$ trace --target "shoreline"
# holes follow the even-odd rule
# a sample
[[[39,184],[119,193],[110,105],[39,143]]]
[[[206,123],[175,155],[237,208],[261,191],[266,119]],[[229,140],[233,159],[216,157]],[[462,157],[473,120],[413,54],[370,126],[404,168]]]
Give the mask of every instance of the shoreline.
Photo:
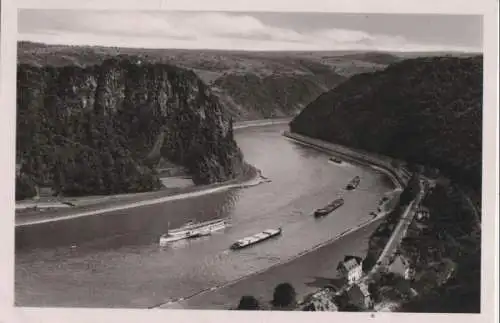
[[[238,130],[253,127],[269,126],[273,125],[286,124],[290,123],[293,119],[293,117],[288,117],[286,118],[274,118],[255,120],[243,121],[235,122],[233,125],[233,130]]]
[[[138,194],[149,194],[150,198],[145,197],[137,201],[114,201],[118,205],[99,205],[101,204],[88,205],[89,208],[96,207],[100,207],[95,210],[85,210],[85,207],[77,208],[69,207],[71,214],[58,214],[52,210],[44,212],[39,211],[34,214],[27,215],[25,214],[17,214],[15,228],[60,221],[69,220],[82,217],[99,215],[115,211],[163,203],[165,202],[179,200],[198,196],[207,195],[232,189],[247,188],[269,182],[270,180],[263,176],[260,170],[252,166],[252,170],[248,179],[244,174],[241,178],[233,179],[223,183],[210,184],[202,186],[194,187],[194,191],[183,192],[166,195],[160,191],[141,193],[132,193],[131,197],[138,197]],[[52,211],[52,216],[44,216]],[[23,221],[26,217],[35,218]],[[158,197],[152,197],[150,196],[158,194]],[[65,212],[68,208],[64,208]]]
[[[231,189],[240,188],[246,188],[271,181],[262,175],[260,170],[253,166],[251,166],[256,173],[251,179],[246,179],[244,174],[241,179],[235,178],[225,182],[196,186],[196,185],[183,188],[173,188],[147,192],[92,196],[72,197],[68,197],[67,201],[63,200],[44,201],[40,202],[29,200],[23,200],[15,203],[15,227],[39,224],[99,214],[146,205],[151,205],[176,200],[220,192]],[[289,123],[292,118],[278,118],[276,119],[265,119],[235,122],[232,129],[236,130],[257,127],[262,127]],[[78,201],[79,198],[83,204],[75,204],[74,200]],[[57,213],[69,212],[73,214],[59,214]],[[37,218],[39,219],[25,220],[28,218]],[[83,214],[75,213],[81,210]],[[252,182],[259,180],[257,183]]]
[[[390,165],[390,158],[380,156],[366,152],[361,152],[347,147],[294,133],[286,131],[282,135],[285,137],[300,144],[313,148],[338,156],[354,163],[369,167],[372,169],[383,173],[389,177],[397,189],[402,189],[406,184],[410,176],[408,171],[405,168],[397,169]]]
[[[245,280],[259,275],[274,268],[285,265],[303,256],[333,243],[345,236],[358,231],[376,222],[383,220],[390,213],[385,211],[377,213],[376,217],[365,221],[351,228],[346,230],[332,238],[311,247],[293,256],[278,263],[274,264],[269,267],[249,274],[219,286],[214,286],[197,292],[191,295],[174,300],[172,300],[149,307],[149,309],[165,309],[179,304],[192,298],[227,288]],[[299,143],[310,147],[339,155],[348,160],[355,163],[370,167],[374,170],[386,174],[391,180],[396,188],[394,189],[402,189],[406,184],[406,179],[394,169],[390,169],[385,165],[384,161],[372,155],[364,156],[346,147],[342,147],[342,151],[336,150],[327,143],[303,136],[292,134],[294,133],[284,132],[284,136]],[[305,297],[307,295],[296,295],[299,296]]]

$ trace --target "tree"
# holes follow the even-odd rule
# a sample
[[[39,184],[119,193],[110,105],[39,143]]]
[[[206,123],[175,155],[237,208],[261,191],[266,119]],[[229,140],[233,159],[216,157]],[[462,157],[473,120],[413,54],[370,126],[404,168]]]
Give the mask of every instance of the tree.
[[[404,190],[403,191],[400,196],[400,205],[408,205],[416,196],[420,190],[420,179],[418,174],[414,173],[413,174]]]
[[[247,295],[241,297],[237,310],[258,310],[260,309],[260,305],[258,301],[254,296]]]
[[[376,254],[375,256],[372,252],[368,253],[366,257],[362,262],[362,270],[366,273],[370,271],[375,264],[377,259]]]
[[[375,282],[370,282],[372,283],[368,284],[368,290],[374,302],[377,302],[381,300],[379,289],[380,286]]]
[[[277,285],[274,291],[272,303],[273,306],[278,307],[286,307],[290,306],[296,302],[296,292],[294,288],[291,284],[287,283],[282,283],[278,285]]]
[[[34,183],[26,176],[22,174],[20,176],[16,176],[15,191],[15,197],[16,201],[34,197],[36,195],[36,191]]]

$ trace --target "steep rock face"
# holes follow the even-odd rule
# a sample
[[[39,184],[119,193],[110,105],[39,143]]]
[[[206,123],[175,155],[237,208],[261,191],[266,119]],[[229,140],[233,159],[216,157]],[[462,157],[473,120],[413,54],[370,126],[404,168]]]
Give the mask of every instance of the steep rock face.
[[[213,82],[211,87],[224,90],[216,92],[222,97],[227,96],[235,103],[227,105],[229,111],[236,118],[241,120],[248,119],[253,119],[293,116],[299,113],[302,109],[319,95],[335,86],[346,79],[330,70],[321,73],[309,74],[283,75],[276,73],[265,76],[259,76],[255,74],[246,74],[240,75],[234,74],[223,76]]]
[[[461,58],[451,57],[417,58],[393,64],[383,71],[356,75],[333,90],[322,95],[304,109],[291,123],[291,131],[313,137],[392,156],[412,162],[430,165],[440,169],[454,179],[480,190],[481,180],[482,126],[482,55]]]
[[[230,179],[240,174],[244,165],[242,154],[233,138],[231,120],[223,111],[219,101],[196,75],[192,72],[165,64],[149,64],[137,59],[119,57],[106,60],[99,64],[87,67],[67,66],[59,67],[22,64],[18,66],[18,98],[17,161],[21,166],[21,172],[40,184],[53,186],[56,191],[69,195],[146,191],[158,188],[160,184],[155,175],[154,167],[162,157],[176,164],[186,167],[196,183],[209,183]]]
[[[145,49],[75,46],[51,45],[23,42],[18,42],[18,58],[20,62],[43,66],[48,64],[56,66],[88,66],[101,64],[103,60],[121,55],[139,57],[143,62],[154,63],[167,63],[194,71],[223,103],[224,109],[237,121],[252,120],[277,117],[294,116],[322,93],[333,88],[353,75],[383,69],[389,64],[400,60],[399,56],[381,52],[360,52],[356,53],[342,52],[252,52],[205,50]]]

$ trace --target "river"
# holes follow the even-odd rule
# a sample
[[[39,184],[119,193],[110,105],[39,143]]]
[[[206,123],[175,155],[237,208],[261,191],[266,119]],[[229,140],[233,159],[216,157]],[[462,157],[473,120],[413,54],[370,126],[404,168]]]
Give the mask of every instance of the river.
[[[281,279],[301,281],[313,272],[334,274],[334,263],[345,253],[361,253],[366,246],[366,239],[376,226],[368,227],[285,265],[277,266],[300,253],[326,241],[371,218],[370,211],[374,211],[379,200],[393,186],[386,176],[369,169],[347,164],[336,165],[329,162],[325,154],[289,141],[281,135],[287,125],[242,128],[235,132],[235,137],[248,162],[259,168],[272,182],[244,189],[238,189],[182,200],[112,212],[98,216],[92,216],[25,227],[16,242],[15,293],[16,305],[21,306],[145,308],[170,301],[184,300],[178,306],[190,308],[210,308],[227,307],[227,302],[236,302],[243,292],[266,293]],[[198,240],[184,241],[170,247],[158,247],[158,238],[169,226],[176,227],[191,219],[205,220],[229,216],[232,225],[224,231]],[[269,228],[283,227],[283,236],[246,249],[237,251],[228,251],[229,245],[236,240]],[[329,216],[319,220],[309,215],[313,210],[328,203],[340,194],[346,199],[344,206]],[[361,183],[357,190],[347,192],[342,189],[355,174],[361,176]],[[222,286],[239,279],[239,283],[226,288],[215,290],[212,298],[209,293],[192,297],[201,291]],[[272,270],[257,276],[259,284],[241,278],[274,266]],[[239,285],[243,290],[234,290]]]

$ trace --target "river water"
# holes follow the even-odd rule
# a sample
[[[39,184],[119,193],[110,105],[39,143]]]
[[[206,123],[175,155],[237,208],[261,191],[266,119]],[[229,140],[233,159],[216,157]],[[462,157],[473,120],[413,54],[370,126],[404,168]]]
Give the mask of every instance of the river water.
[[[273,125],[237,130],[235,135],[247,161],[260,169],[272,182],[249,188],[221,192],[203,196],[92,216],[25,227],[16,242],[15,297],[17,306],[126,307],[145,308],[170,301],[184,300],[184,307],[190,307],[188,300],[193,299],[191,307],[214,308],[221,305],[220,295],[216,305],[206,293],[202,301],[194,301],[200,291],[218,287],[273,266],[273,270],[258,277],[260,284],[268,288],[284,275],[290,280],[301,280],[307,274],[308,262],[313,270],[329,262],[324,258],[333,253],[324,248],[313,252],[295,261],[281,267],[277,265],[371,218],[370,211],[374,211],[379,200],[393,186],[385,176],[368,169],[348,164],[337,165],[328,162],[328,156],[288,140],[281,135],[287,125]],[[169,226],[176,227],[191,219],[205,220],[229,216],[232,225],[223,231],[201,239],[181,242],[169,247],[159,247],[158,238]],[[260,232],[266,228],[283,228],[283,236],[240,251],[231,251],[227,248],[236,240]],[[326,218],[316,219],[310,215],[314,209],[325,205],[341,194],[345,200],[345,205]],[[365,244],[369,232],[364,229],[364,236],[358,233],[342,238],[343,242],[329,247],[340,255],[355,242]],[[360,186],[354,191],[344,191],[345,184],[356,175],[362,176]],[[258,285],[243,281],[247,289]],[[237,297],[238,293],[233,287],[231,297]]]

